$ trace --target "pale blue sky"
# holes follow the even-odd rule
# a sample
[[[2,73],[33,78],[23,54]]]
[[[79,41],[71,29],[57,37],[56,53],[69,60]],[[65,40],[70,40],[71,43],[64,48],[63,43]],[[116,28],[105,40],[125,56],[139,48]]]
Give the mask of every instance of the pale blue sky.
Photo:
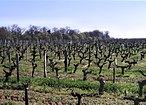
[[[109,31],[111,37],[120,38],[146,38],[146,1],[139,1],[109,0],[0,0],[0,26],[6,26],[14,24],[17,24],[22,27],[27,27],[30,25],[45,26],[51,29],[54,27],[59,27],[57,28],[69,26],[73,29],[78,29],[82,32],[83,31],[91,31],[96,30],[105,31]]]

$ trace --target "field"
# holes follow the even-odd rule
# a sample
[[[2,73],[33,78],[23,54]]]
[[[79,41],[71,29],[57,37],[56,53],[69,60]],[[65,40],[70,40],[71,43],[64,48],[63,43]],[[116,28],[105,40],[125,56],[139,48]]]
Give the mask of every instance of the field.
[[[0,105],[27,105],[27,100],[26,98],[28,95],[28,104],[31,105],[134,105],[146,105],[145,93],[146,91],[145,82],[146,66],[145,64],[146,60],[145,56],[146,52],[146,39],[125,40],[115,39],[106,42],[102,41],[91,43],[62,43],[64,44],[41,42],[21,42],[15,44],[10,42],[1,43],[0,50]],[[26,95],[27,90],[27,96]]]

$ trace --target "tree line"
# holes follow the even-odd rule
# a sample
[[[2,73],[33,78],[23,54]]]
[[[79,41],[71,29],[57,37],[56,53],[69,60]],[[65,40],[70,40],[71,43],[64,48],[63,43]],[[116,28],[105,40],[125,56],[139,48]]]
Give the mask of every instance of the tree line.
[[[27,28],[28,29],[22,28],[16,24],[14,24],[10,26],[1,26],[0,29],[0,39],[3,40],[15,40],[13,41],[22,40],[32,40],[36,41],[40,40],[55,41],[86,41],[101,40],[110,39],[109,32],[107,31],[103,32],[98,30],[94,30],[89,32],[81,32],[77,29],[72,29],[69,27],[68,26],[64,28],[59,28],[53,27],[55,28],[50,29],[46,27],[43,27],[31,25]]]

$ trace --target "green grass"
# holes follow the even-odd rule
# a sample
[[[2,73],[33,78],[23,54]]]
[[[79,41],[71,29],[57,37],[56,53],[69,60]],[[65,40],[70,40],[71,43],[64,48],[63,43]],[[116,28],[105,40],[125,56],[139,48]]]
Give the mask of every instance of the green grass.
[[[11,78],[8,83],[3,83],[2,85],[2,83],[4,79],[5,78],[1,78],[0,80],[0,84],[1,82],[0,87],[1,87],[9,89],[16,89],[14,88],[22,90],[24,89],[23,87],[23,83],[29,83],[31,88],[31,89],[36,90],[41,92],[44,91],[50,92],[51,87],[57,89],[58,87],[58,80],[55,78],[31,78],[31,79],[27,77],[22,77],[21,76],[20,81],[18,84],[17,81],[16,77],[11,77]],[[60,84],[61,88],[71,88],[69,89],[73,88],[89,91],[93,90],[98,92],[99,84],[99,82],[97,81],[90,81],[74,80],[67,79],[63,78],[65,79],[60,79]],[[133,83],[134,84],[128,83],[118,83],[106,82],[105,85],[105,92],[111,93],[124,94],[125,90],[126,91],[131,94],[137,94],[138,92],[138,85]],[[144,87],[144,92],[146,89],[146,87]]]

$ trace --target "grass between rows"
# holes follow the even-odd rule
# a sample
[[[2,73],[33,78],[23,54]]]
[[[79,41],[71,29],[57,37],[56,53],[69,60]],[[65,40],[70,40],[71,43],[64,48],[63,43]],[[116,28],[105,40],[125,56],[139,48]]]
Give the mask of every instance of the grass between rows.
[[[17,78],[15,77],[11,77],[8,83],[3,83],[4,79],[2,76],[0,79],[0,87],[4,89],[17,89],[22,90],[24,89],[23,84],[24,83],[28,83],[30,87],[30,90],[36,90],[42,92],[43,88],[44,89],[43,91],[46,92],[50,92],[46,90],[48,89],[46,88],[50,88],[67,89],[74,88],[82,90],[90,91],[93,90],[93,91],[98,93],[98,89],[100,84],[99,83],[98,81],[90,81],[74,80],[64,78],[60,79],[60,87],[58,87],[58,79],[56,78],[35,78],[21,77],[20,81],[21,82],[17,83]],[[134,94],[132,95],[138,94],[138,88],[139,90],[138,84],[130,83],[118,83],[106,82],[105,85],[104,89],[105,91],[106,92],[117,95],[124,95],[125,91],[129,94]],[[40,88],[41,86],[42,89],[41,89],[37,89],[38,87]],[[146,87],[144,87],[144,92],[146,89]]]

